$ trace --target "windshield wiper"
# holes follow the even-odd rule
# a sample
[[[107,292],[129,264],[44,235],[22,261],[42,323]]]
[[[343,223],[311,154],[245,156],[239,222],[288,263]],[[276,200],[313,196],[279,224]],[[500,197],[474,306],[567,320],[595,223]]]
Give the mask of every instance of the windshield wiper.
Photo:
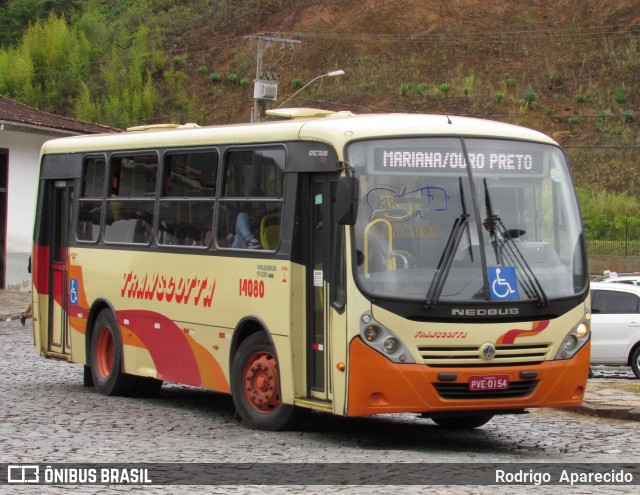
[[[496,260],[499,264],[504,264],[501,259],[501,255],[508,264],[517,268],[516,272],[516,276],[528,297],[533,299],[537,299],[539,306],[548,306],[549,302],[548,298],[535,274],[514,241],[514,238],[518,236],[521,231],[515,230],[507,230],[501,218],[493,212],[486,178],[483,179],[485,194],[485,203],[488,216],[483,223],[485,227],[489,232],[492,245],[494,249]]]
[[[473,253],[471,243],[471,236],[469,228],[469,214],[467,211],[466,204],[462,182],[462,178],[459,176],[459,183],[462,211],[459,217],[456,218],[435,272],[426,296],[426,300],[423,306],[426,309],[431,309],[436,306],[442,292],[443,287],[454,261],[456,253],[463,235],[466,230],[469,247],[468,247],[471,260],[473,262]]]

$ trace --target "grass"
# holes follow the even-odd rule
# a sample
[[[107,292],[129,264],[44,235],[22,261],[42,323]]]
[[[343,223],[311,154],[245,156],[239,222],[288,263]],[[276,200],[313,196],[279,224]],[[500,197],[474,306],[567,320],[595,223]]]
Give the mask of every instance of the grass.
[[[637,394],[640,394],[640,384],[632,383],[628,383],[630,384],[615,384],[611,385],[612,387],[613,388]]]

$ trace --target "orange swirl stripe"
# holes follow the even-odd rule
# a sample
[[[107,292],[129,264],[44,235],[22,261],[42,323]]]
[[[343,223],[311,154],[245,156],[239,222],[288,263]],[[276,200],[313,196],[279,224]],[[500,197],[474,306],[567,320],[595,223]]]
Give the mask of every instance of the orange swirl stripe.
[[[521,337],[531,337],[536,335],[540,333],[548,327],[550,320],[544,320],[540,321],[532,322],[532,328],[527,330],[523,329],[513,329],[508,331],[497,339],[496,344],[513,344],[516,338]]]

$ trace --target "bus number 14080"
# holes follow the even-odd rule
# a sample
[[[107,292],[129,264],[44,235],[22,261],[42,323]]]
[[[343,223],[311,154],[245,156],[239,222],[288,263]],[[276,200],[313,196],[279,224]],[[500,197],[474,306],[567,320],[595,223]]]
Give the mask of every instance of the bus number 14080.
[[[239,279],[239,295],[244,297],[263,298],[265,291],[265,285],[263,280]]]

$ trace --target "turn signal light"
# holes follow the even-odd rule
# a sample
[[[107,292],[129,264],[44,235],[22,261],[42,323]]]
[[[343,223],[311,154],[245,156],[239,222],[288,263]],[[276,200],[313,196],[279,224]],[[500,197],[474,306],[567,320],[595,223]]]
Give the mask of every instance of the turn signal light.
[[[378,337],[379,333],[379,328],[374,325],[370,325],[365,329],[364,334],[367,341],[371,342],[375,341]]]

